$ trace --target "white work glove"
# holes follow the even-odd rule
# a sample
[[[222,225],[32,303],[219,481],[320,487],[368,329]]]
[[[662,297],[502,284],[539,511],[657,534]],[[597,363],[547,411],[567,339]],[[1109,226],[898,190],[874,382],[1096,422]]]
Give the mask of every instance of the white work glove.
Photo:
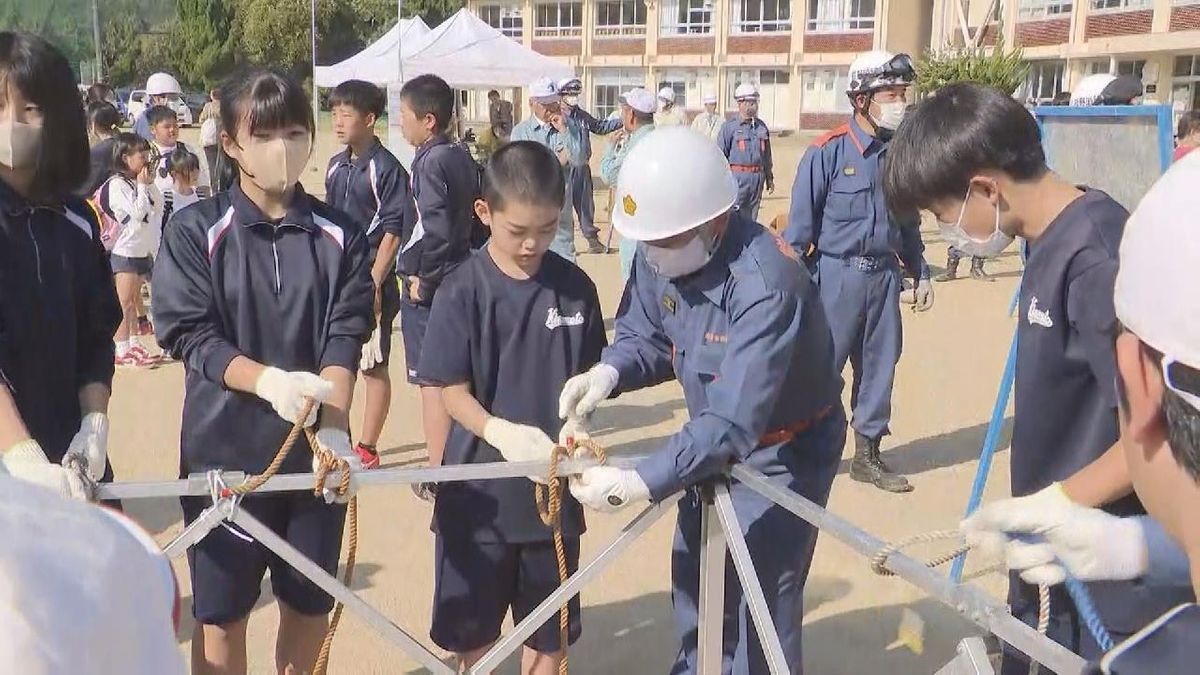
[[[573,417],[568,417],[561,428],[558,437],[558,444],[563,447],[568,447],[568,440],[581,441],[591,439],[589,424],[589,420]]]
[[[1057,585],[1065,580],[1067,570],[1082,581],[1129,580],[1144,576],[1148,566],[1148,554],[1141,526],[1135,519],[1113,516],[1102,511],[1077,505],[1068,498],[1060,484],[1056,483],[1030,496],[1004,500],[986,505],[960,525],[969,543],[994,552],[1003,551],[1007,567],[1019,572],[1022,579],[1031,584]],[[1032,535],[1038,540],[1034,542],[1019,541],[1011,536],[1020,534]]]
[[[34,439],[28,439],[13,446],[4,452],[2,461],[5,471],[13,477],[48,489],[65,498],[87,501],[91,496],[90,491],[84,483],[80,475],[48,460],[39,444]]]
[[[634,501],[641,500],[648,500],[650,496],[649,489],[635,470],[618,468],[609,466],[599,466],[586,469],[583,473],[570,479],[570,493],[581,503],[595,510],[610,513],[618,511]]]
[[[347,431],[330,427],[322,427],[315,435],[318,446],[331,452],[339,459],[347,460],[351,476],[349,488],[345,495],[339,495],[336,489],[325,487],[323,491],[323,496],[327,504],[338,503],[345,504],[353,497],[357,490],[357,484],[353,474],[361,468],[361,462],[352,449],[349,435]],[[318,471],[321,463],[319,457],[314,453],[312,465],[314,473]],[[329,475],[341,476],[332,471]]]
[[[918,312],[922,312],[930,310],[934,303],[934,291],[930,278],[923,278],[917,281],[914,291],[914,295],[915,303],[913,309]]]
[[[612,366],[604,363],[598,363],[588,371],[570,378],[564,385],[559,399],[559,417],[563,419],[588,417],[602,401],[606,399],[617,386],[619,377],[618,371]]]
[[[100,481],[104,474],[107,464],[107,448],[109,425],[108,417],[102,413],[95,412],[84,415],[79,429],[71,441],[67,451],[60,463],[65,468],[68,464],[68,460],[73,457],[82,463],[92,481]]]
[[[498,417],[490,417],[484,425],[484,440],[499,451],[506,461],[513,462],[540,461],[549,461],[555,447],[554,441],[538,427],[516,424]]]
[[[272,367],[266,367],[255,382],[255,394],[270,404],[279,416],[290,424],[294,423],[304,408],[306,398],[312,398],[319,404],[325,402],[333,390],[333,384],[311,373],[303,372],[288,372]],[[312,426],[316,421],[319,405],[314,405],[304,423],[305,427]]]
[[[360,370],[364,371],[368,371],[372,369],[383,361],[383,357],[381,345],[381,332],[377,326],[373,331],[369,340],[363,345],[360,360]]]

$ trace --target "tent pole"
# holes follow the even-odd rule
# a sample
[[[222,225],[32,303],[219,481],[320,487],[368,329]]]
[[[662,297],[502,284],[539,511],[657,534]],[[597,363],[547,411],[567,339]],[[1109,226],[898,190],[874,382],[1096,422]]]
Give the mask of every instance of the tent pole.
[[[319,89],[317,83],[317,47],[316,0],[311,0],[310,5],[310,19],[312,62],[312,100],[314,127],[314,137],[319,129]]]
[[[403,0],[397,0],[397,59],[399,84],[404,84],[403,68],[402,45],[402,35],[403,31],[401,22],[403,14]]]

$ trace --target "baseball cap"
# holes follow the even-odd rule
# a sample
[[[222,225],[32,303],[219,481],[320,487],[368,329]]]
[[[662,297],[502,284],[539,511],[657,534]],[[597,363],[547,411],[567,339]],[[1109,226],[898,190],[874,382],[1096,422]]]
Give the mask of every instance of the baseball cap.
[[[1119,251],[1119,268],[1115,283],[1114,304],[1118,320],[1144,343],[1163,354],[1163,371],[1167,386],[1200,411],[1200,293],[1196,293],[1196,270],[1200,268],[1200,237],[1196,236],[1195,215],[1200,209],[1200,153],[1190,153],[1174,165],[1151,187],[1127,221]]]
[[[546,77],[535,79],[529,86],[530,92],[530,97],[540,103],[546,103],[557,102],[559,99],[558,87],[553,79]]]
[[[674,89],[670,87],[662,87],[658,93],[658,98],[668,102],[674,102],[676,97]]]
[[[737,86],[734,94],[735,100],[752,99],[756,99],[759,97],[759,93],[757,89],[753,84],[747,83]]]
[[[621,101],[635,110],[645,114],[650,114],[657,111],[657,104],[655,96],[645,89],[638,87],[630,90],[621,95]]]

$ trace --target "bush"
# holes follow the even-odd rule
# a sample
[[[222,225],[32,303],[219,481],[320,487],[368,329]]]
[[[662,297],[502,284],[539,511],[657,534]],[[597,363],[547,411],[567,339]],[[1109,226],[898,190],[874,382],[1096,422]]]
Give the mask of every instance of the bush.
[[[918,63],[916,87],[919,93],[928,94],[950,84],[964,81],[975,82],[992,86],[1010,95],[1024,83],[1028,66],[1019,47],[1007,51],[1001,40],[994,47],[976,46],[959,47],[937,52],[927,51]]]

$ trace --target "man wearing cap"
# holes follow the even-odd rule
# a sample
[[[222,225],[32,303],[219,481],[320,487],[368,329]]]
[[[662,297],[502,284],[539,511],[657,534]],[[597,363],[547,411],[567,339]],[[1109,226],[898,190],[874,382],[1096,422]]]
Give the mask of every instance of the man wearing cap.
[[[654,95],[644,88],[634,88],[621,95],[619,109],[623,129],[615,133],[601,162],[601,178],[612,188],[616,187],[619,173],[627,155],[639,142],[655,129],[655,118],[656,104]],[[619,246],[622,279],[628,279],[630,274],[637,245],[635,241],[622,236]],[[615,202],[611,209],[616,212]]]
[[[692,128],[715,142],[721,129],[724,120],[722,116],[717,114],[716,110],[718,100],[716,96],[712,94],[706,94],[703,99],[704,107],[704,111],[697,115],[692,122]]]
[[[851,425],[855,432],[856,450],[850,471],[851,478],[890,492],[909,492],[913,488],[904,477],[893,472],[880,458],[880,442],[889,432],[894,375],[903,342],[900,312],[901,270],[916,280],[916,311],[926,311],[932,306],[933,292],[919,229],[919,212],[893,213],[884,199],[882,172],[892,133],[905,114],[907,88],[916,77],[909,57],[876,50],[857,57],[850,68],[848,95],[854,111],[848,122],[823,136],[808,148],[799,166],[793,187],[788,226],[783,235],[815,272],[836,345],[836,365],[840,372],[849,359],[853,369]]]
[[[572,128],[578,132],[581,151],[581,163],[571,165],[568,183],[580,229],[588,244],[588,254],[603,254],[608,250],[599,240],[599,231],[594,224],[594,189],[590,163],[592,155],[591,134],[607,135],[621,128],[623,123],[618,119],[598,120],[580,106],[580,96],[583,84],[579,78],[567,78],[558,83],[559,94],[562,98],[562,108],[565,115],[576,123]]]
[[[1200,207],[1200,156],[1192,156],[1176,164],[1151,188],[1127,222],[1120,244],[1113,303],[1119,326],[1115,341],[1117,398],[1123,458],[1137,496],[1150,515],[1127,517],[1067,502],[1048,507],[1047,502],[1030,496],[990,504],[963,525],[972,540],[1003,550],[1008,565],[1028,580],[1052,585],[1062,583],[1068,573],[1087,582],[1139,582],[1137,586],[1189,588],[1193,598],[1200,594],[1200,425],[1200,296],[1195,291],[1195,270],[1200,264],[1200,240],[1193,236],[1195,214]],[[1104,672],[1125,675],[1174,675],[1195,672],[1200,655],[1200,606],[1182,603],[1108,652],[1101,663]],[[1037,534],[1039,541],[1030,543],[1009,539],[1013,534]]]
[[[641,242],[616,318],[615,340],[592,369],[567,381],[560,397],[560,417],[585,422],[599,403],[615,392],[629,392],[676,378],[683,387],[690,420],[635,468],[592,467],[571,482],[570,491],[584,506],[611,513],[640,500],[659,502],[682,490],[672,557],[672,597],[681,648],[671,673],[697,672],[697,613],[702,542],[701,515],[714,481],[727,486],[787,662],[783,672],[800,673],[803,590],[817,535],[810,525],[738,482],[723,483],[722,474],[732,462],[761,471],[773,484],[825,505],[847,433],[839,373],[833,369],[833,344],[815,285],[788,244],[735,208],[738,189],[725,157],[709,140],[687,128],[666,128],[649,135],[629,153],[617,185],[613,223],[624,238]],[[768,669],[737,575],[726,565],[723,654],[713,672],[766,673]]]
[[[527,140],[534,141],[546,146],[557,155],[565,173],[569,175],[570,167],[581,163],[580,133],[576,123],[563,114],[557,83],[549,78],[539,78],[530,84],[529,104],[532,116],[515,125],[511,135],[511,141]],[[568,183],[555,239],[549,249],[573,263],[576,259],[572,208],[572,194]]]
[[[676,92],[671,86],[663,86],[658,93],[658,107],[655,117],[655,125],[659,127],[687,125],[685,112],[676,106]]]
[[[738,109],[738,115],[724,123],[718,134],[717,143],[727,157],[738,184],[738,207],[750,220],[757,220],[764,186],[770,194],[774,191],[773,163],[769,129],[765,123],[758,118],[759,92],[753,84],[745,83],[737,86],[735,93]]]

